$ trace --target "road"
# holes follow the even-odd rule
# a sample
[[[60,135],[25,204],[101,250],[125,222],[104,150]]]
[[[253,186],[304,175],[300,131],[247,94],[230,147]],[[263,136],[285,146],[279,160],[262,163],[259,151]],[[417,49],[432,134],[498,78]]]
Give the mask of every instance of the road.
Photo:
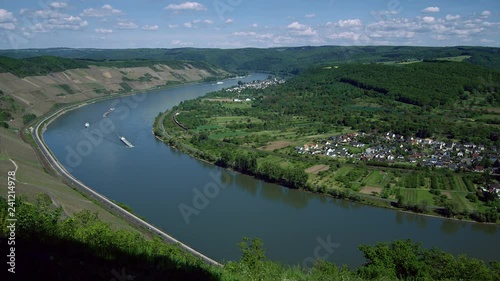
[[[132,224],[147,229],[163,238],[165,242],[176,244],[187,252],[201,259],[207,263],[216,266],[222,266],[220,263],[202,254],[176,239],[154,226],[122,208],[108,199],[104,196],[96,192],[77,179],[64,168],[50,152],[39,133],[41,125],[47,126],[46,121],[55,116],[62,113],[67,109],[62,109],[46,117],[36,125],[32,132],[35,141],[41,152],[51,166],[55,170],[63,177],[70,182],[72,186],[76,188],[83,193],[97,201],[104,207],[111,211],[114,214],[125,219]],[[43,136],[44,126],[41,131]]]

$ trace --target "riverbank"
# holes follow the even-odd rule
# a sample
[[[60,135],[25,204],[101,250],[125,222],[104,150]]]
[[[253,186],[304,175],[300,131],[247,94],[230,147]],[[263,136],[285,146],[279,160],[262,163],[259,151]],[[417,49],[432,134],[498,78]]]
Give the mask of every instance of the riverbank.
[[[434,206],[425,206],[423,210],[419,211],[412,211],[420,207],[416,205],[404,205],[400,206],[401,203],[394,199],[381,198],[376,196],[372,196],[347,190],[342,191],[335,189],[316,189],[309,187],[304,188],[293,186],[286,182],[277,180],[272,180],[270,174],[256,174],[250,169],[243,170],[235,169],[225,164],[221,159],[217,158],[212,154],[205,153],[202,149],[195,148],[188,142],[197,136],[189,133],[185,133],[186,128],[175,121],[175,113],[171,112],[165,112],[155,120],[154,126],[160,134],[154,133],[156,138],[198,160],[248,175],[256,179],[285,186],[286,187],[313,194],[319,194],[338,199],[342,199],[374,207],[382,208],[400,212],[448,220],[479,224],[500,225],[500,223],[479,222],[468,218],[468,215],[459,214],[455,216],[448,216],[444,207]],[[165,124],[170,123],[175,124],[168,129],[172,130],[168,132]],[[166,139],[161,133],[168,136]],[[159,126],[163,128],[158,131]],[[179,129],[177,132],[175,126]],[[224,145],[229,145],[225,142]]]

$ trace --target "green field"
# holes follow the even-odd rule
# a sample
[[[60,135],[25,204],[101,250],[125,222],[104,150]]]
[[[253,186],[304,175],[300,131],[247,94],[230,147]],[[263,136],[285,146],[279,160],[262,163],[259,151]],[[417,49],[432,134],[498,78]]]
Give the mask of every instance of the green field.
[[[192,131],[196,131],[211,130],[219,129],[224,128],[218,125],[200,125],[202,126],[198,126],[195,130]]]
[[[417,204],[424,200],[428,200],[429,204],[433,204],[433,199],[432,194],[430,194],[427,190],[415,189],[401,189],[401,193],[408,202],[412,204]]]
[[[335,173],[335,177],[337,178],[343,176],[344,176],[350,172],[350,171],[354,169],[354,166],[350,166],[346,165],[342,167]]]
[[[378,170],[374,170],[368,175],[364,181],[364,185],[368,186],[383,187],[387,186],[387,185],[390,181],[392,177],[392,174],[387,173],[383,171]]]
[[[251,103],[249,102],[225,102],[221,104],[223,105],[222,106],[229,109],[234,109],[238,108],[240,109],[249,108],[251,107]]]
[[[491,119],[500,120],[500,114],[483,114],[477,117],[475,117],[476,120]]]
[[[473,204],[466,198],[465,197],[467,193],[459,192],[450,192],[453,200],[455,202],[459,205],[461,209],[466,210],[473,210],[474,208]]]
[[[240,137],[249,135],[250,134],[246,132],[234,131],[232,132],[225,132],[221,133],[213,134],[209,136],[212,139],[221,139],[229,137]]]
[[[463,60],[469,59],[472,57],[468,55],[461,55],[463,56],[446,57],[441,58],[437,58],[437,60],[445,61],[460,62],[465,61]]]
[[[216,124],[220,126],[226,125],[232,123],[240,123],[238,122],[245,123],[259,123],[263,122],[259,119],[253,117],[245,116],[222,116],[220,117],[216,117],[209,119],[209,123],[212,124]],[[247,121],[250,120],[250,122]]]

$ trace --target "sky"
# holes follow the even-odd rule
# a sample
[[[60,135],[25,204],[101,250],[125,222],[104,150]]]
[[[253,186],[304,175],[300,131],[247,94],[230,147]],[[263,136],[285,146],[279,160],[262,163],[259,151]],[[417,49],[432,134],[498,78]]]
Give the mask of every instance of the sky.
[[[459,45],[500,47],[500,0],[328,0],[162,0],[63,0],[59,1],[39,0],[0,0],[0,49],[67,47],[76,48],[176,48],[180,47],[223,48],[340,45],[401,45],[424,46],[455,46]]]

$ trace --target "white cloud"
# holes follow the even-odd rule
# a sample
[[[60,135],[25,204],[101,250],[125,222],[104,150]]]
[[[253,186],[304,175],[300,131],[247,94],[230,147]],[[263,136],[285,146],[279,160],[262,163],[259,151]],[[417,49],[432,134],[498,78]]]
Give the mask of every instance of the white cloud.
[[[430,38],[452,44],[459,44],[459,42],[472,41],[480,42],[477,36],[487,31],[494,32],[496,27],[491,24],[496,24],[477,19],[463,20],[459,15],[448,15],[444,18],[426,17],[403,18],[388,19],[365,25],[364,34],[371,38],[370,43],[375,44],[385,41],[389,44],[400,44],[403,42],[406,44],[421,44]],[[335,33],[329,38],[342,38],[356,35],[352,34],[343,34]],[[358,29],[349,31],[360,31]]]
[[[48,32],[55,29],[62,30],[80,30],[87,26],[88,22],[82,19],[81,17],[60,13],[54,10],[37,10],[26,16],[28,17],[32,17],[36,23],[30,26],[26,26],[21,29],[25,32],[23,33],[29,34],[33,32]]]
[[[186,42],[179,40],[172,40],[171,43],[172,45],[179,46],[192,46],[195,44],[192,42]]]
[[[4,9],[0,9],[0,22],[4,23],[5,22],[12,22],[17,20],[13,17],[12,12],[10,12]]]
[[[253,23],[251,26],[251,27],[256,28],[258,27],[258,24],[257,23]]]
[[[79,30],[88,25],[88,22],[81,19],[80,17],[76,16],[64,16],[60,18],[55,18],[49,19],[46,23],[46,27],[50,29],[58,29],[75,30]]]
[[[370,13],[375,19],[376,20],[384,20],[396,15],[400,13],[400,10],[382,10],[380,11],[371,11]]]
[[[428,7],[424,9],[423,8],[422,12],[427,13],[435,13],[440,12],[440,8],[438,7]]]
[[[52,2],[48,5],[51,7],[56,9],[60,9],[67,8],[67,3],[63,2]]]
[[[317,31],[309,27],[303,30],[300,30],[294,33],[297,35],[302,36],[315,36],[317,35]]]
[[[51,30],[47,28],[46,27],[46,26],[40,23],[37,23],[29,27],[23,27],[22,30],[25,33],[23,34],[29,35],[34,32],[37,33],[43,33],[48,32]]]
[[[436,20],[435,19],[434,17],[426,16],[427,17],[423,17],[422,20],[426,23],[432,23]]]
[[[339,20],[337,24],[337,26],[342,27],[357,27],[362,26],[362,23],[360,19],[349,19],[347,20]]]
[[[7,23],[0,23],[0,29],[13,30],[17,27],[13,24],[15,23],[9,22]]]
[[[310,14],[305,14],[304,17],[307,18],[312,18],[316,17],[316,14],[312,13]]]
[[[258,39],[269,39],[273,38],[273,34],[268,33],[262,34],[257,33],[252,31],[250,32],[246,32],[242,31],[240,32],[233,32],[232,35],[234,36],[251,37]]]
[[[467,37],[473,35],[475,35],[484,31],[484,28],[472,28],[468,29],[451,29],[449,32],[449,33],[463,37]]]
[[[157,25],[144,25],[146,26],[142,26],[143,31],[144,30],[151,31],[155,31],[159,29],[159,26]]]
[[[173,29],[178,27],[178,25],[176,24],[170,24],[169,23],[168,28]]]
[[[29,10],[30,9],[24,8],[23,8],[19,10],[19,14],[22,15],[26,14]]]
[[[189,10],[200,11],[207,10],[205,6],[197,2],[184,2],[186,3],[176,4],[170,4],[164,8],[167,10],[173,10],[177,11],[184,10]]]
[[[31,16],[37,19],[58,18],[59,18],[63,16],[63,14],[53,10],[37,10],[31,14]]]
[[[460,15],[452,15],[448,14],[447,16],[446,14],[446,20],[449,21],[454,21],[460,19]]]
[[[415,36],[415,32],[402,30],[379,30],[371,34],[367,35],[372,38],[380,38],[384,39],[391,38],[405,38],[407,39],[412,38]]]
[[[289,36],[285,36],[281,35],[274,37],[273,40],[272,40],[274,44],[282,45],[286,45],[290,44],[295,43],[295,39]]]
[[[286,27],[291,30],[294,35],[305,36],[315,36],[317,35],[317,31],[307,25],[301,24],[298,22],[293,22]]]
[[[106,34],[113,33],[113,30],[111,29],[97,28],[99,29],[95,29],[96,34],[97,33]]]
[[[443,35],[440,34],[431,36],[433,39],[440,41],[448,40],[449,38],[450,37]]]
[[[487,17],[491,16],[491,11],[485,10],[483,12],[482,10],[481,17],[484,18],[489,18]]]
[[[212,20],[207,19],[202,21],[202,20],[197,19],[189,22],[186,22],[182,25],[186,28],[196,28],[200,27],[200,24],[206,25],[210,25],[214,23]]]
[[[342,32],[338,33],[334,33],[327,36],[328,38],[333,39],[346,39],[354,41],[357,41],[364,37],[363,35],[358,33],[352,32]]]
[[[226,24],[230,24],[234,23],[234,20],[232,18],[228,18],[225,22]]]
[[[137,29],[138,27],[138,25],[133,22],[129,22],[127,21],[125,22],[119,22],[116,27],[120,29]]]
[[[239,32],[233,32],[232,35],[235,36],[254,36],[258,33],[254,32],[246,32],[243,31]]]
[[[292,29],[298,30],[302,30],[307,28],[307,26],[299,23],[300,22],[294,22],[290,24],[287,27],[287,28]]]
[[[114,15],[119,15],[123,14],[121,10],[113,8],[110,4],[106,4],[99,8],[89,8],[84,10],[80,15],[81,16],[94,17],[102,17]]]

